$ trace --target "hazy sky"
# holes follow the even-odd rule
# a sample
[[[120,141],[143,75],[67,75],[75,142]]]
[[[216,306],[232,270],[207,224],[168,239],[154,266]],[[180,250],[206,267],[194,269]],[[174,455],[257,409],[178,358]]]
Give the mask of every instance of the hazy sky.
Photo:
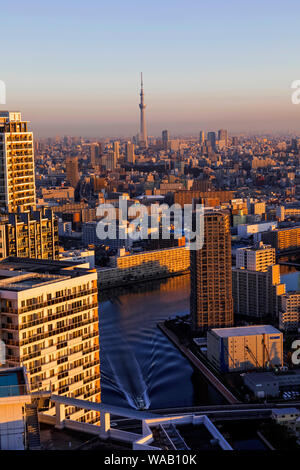
[[[125,136],[137,133],[139,120],[138,99],[140,70],[144,73],[146,112],[148,134],[157,136],[165,127],[173,134],[196,133],[200,129],[228,128],[230,132],[247,131],[300,130],[300,105],[291,105],[291,82],[300,78],[299,46],[300,32],[299,24],[300,4],[299,0],[152,0],[147,2],[143,0],[54,0],[45,2],[40,0],[2,2],[0,16],[1,46],[0,79],[7,83],[7,105],[0,108],[21,110],[25,119],[32,121],[32,129],[40,136],[72,134],[86,136]]]

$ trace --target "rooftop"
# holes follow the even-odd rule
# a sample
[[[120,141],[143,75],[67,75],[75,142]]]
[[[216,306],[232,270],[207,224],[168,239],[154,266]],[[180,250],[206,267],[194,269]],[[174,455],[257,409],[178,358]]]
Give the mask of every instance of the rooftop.
[[[218,336],[223,338],[235,336],[245,336],[265,334],[274,334],[278,335],[278,334],[282,335],[282,333],[271,325],[254,325],[252,326],[234,327],[228,328],[224,328],[212,329],[211,331]]]
[[[29,289],[64,280],[94,272],[95,270],[78,266],[77,262],[58,260],[47,260],[23,258],[9,257],[0,261],[0,289],[19,291]]]

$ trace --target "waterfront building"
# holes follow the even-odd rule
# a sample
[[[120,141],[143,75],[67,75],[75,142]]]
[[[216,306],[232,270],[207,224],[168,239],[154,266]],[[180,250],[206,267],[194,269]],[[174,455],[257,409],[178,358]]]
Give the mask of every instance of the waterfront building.
[[[207,332],[207,356],[209,361],[221,372],[244,371],[269,367],[281,367],[283,364],[283,336],[281,332],[272,326],[268,325],[261,325],[257,326],[251,326],[213,329]]]
[[[31,208],[35,208],[36,202],[35,181],[33,134],[28,130],[28,121],[23,121],[20,112],[0,111],[0,208],[6,211],[12,212],[16,212],[18,208],[23,211],[27,211]]]
[[[188,272],[190,265],[190,257],[189,250],[184,246],[148,251],[132,254],[127,253],[125,249],[121,249],[116,257],[114,257],[112,267],[108,268],[102,268],[98,270],[98,278],[100,288],[110,287],[116,285],[120,285],[132,282],[171,276],[177,274]]]
[[[100,403],[100,375],[97,274],[95,270],[85,269],[75,263],[61,261],[11,258],[0,261],[1,278],[0,282],[1,336],[6,348],[6,365],[10,367],[24,365],[28,371],[31,391],[48,390],[56,394]],[[100,419],[97,413],[78,410],[71,406],[66,409],[66,418],[88,422],[96,422]],[[55,411],[50,407],[49,415]]]
[[[215,327],[222,327],[233,325],[233,308],[232,289],[231,256],[230,216],[226,211],[208,210],[204,214],[204,243],[202,249],[190,251],[191,273],[191,289],[190,306],[193,328],[203,330]]]
[[[247,270],[255,271],[259,271],[266,272],[269,266],[276,263],[276,258],[275,249],[270,245],[264,245],[261,241],[253,246],[249,247],[245,247],[237,249],[236,254],[236,268],[243,268]]]
[[[292,249],[299,248],[300,244],[300,226],[293,226],[295,227],[280,228],[276,230],[268,231],[261,234],[261,239],[264,243],[268,243],[274,247],[277,252],[287,251]]]
[[[285,292],[285,284],[282,284],[280,278],[280,266],[274,264],[264,268],[262,262],[263,271],[258,271],[241,268],[232,268],[232,289],[234,304],[234,313],[237,314],[255,317],[264,317],[269,316],[275,318],[279,317],[278,316],[281,305],[281,297]]]

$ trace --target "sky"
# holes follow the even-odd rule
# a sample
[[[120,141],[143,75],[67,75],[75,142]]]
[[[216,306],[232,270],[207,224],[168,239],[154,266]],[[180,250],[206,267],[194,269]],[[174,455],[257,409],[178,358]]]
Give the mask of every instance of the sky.
[[[298,132],[300,127],[300,106],[291,103],[291,83],[300,78],[299,46],[300,32],[299,26],[300,4],[299,0],[152,0],[148,2],[132,0],[55,0],[44,2],[37,0],[2,2],[0,19],[1,45],[0,80],[5,81],[7,94],[6,105],[0,105],[0,109],[20,110],[38,136],[77,135],[88,137],[125,137],[137,134],[139,125],[139,83],[141,70],[144,76],[147,129],[149,135],[159,135],[162,129],[168,129],[171,135],[196,135],[200,129],[209,130],[227,128],[230,133],[249,132]]]

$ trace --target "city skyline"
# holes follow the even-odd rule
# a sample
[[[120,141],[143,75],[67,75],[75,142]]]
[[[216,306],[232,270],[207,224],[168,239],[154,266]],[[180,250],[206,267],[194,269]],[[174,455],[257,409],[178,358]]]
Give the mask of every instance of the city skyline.
[[[148,135],[159,135],[165,127],[173,134],[197,134],[199,129],[228,128],[232,132],[293,132],[297,130],[300,108],[291,103],[291,82],[299,78],[296,61],[297,27],[296,21],[299,6],[291,0],[284,5],[268,1],[241,6],[236,0],[224,3],[216,0],[210,5],[189,0],[185,6],[177,1],[147,6],[132,0],[124,5],[117,0],[110,5],[89,0],[85,5],[67,1],[58,7],[61,15],[57,15],[56,1],[50,5],[42,5],[32,0],[24,6],[18,1],[13,5],[4,5],[2,14],[5,19],[3,31],[4,43],[1,76],[7,87],[7,103],[5,109],[19,109],[32,120],[34,132],[41,137],[59,134],[90,136],[125,136],[137,134],[139,127],[139,73],[143,69],[147,111]],[[26,55],[19,44],[26,36]],[[22,66],[22,78],[18,72]]]

